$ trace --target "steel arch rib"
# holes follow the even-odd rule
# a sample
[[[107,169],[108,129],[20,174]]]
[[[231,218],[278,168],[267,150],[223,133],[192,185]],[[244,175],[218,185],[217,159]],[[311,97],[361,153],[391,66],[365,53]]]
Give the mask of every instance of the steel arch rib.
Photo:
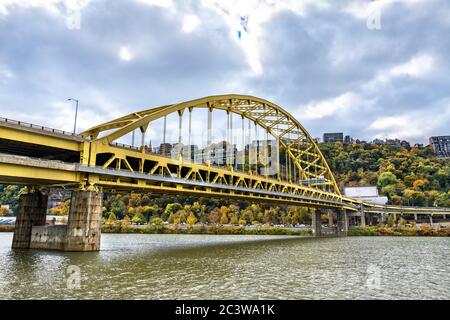
[[[299,121],[294,118],[291,114],[279,106],[267,100],[252,96],[233,94],[222,95],[210,96],[174,104],[162,106],[132,113],[122,117],[105,123],[82,132],[79,136],[83,138],[91,138],[92,142],[108,144],[138,128],[145,131],[149,123],[170,114],[189,108],[209,108],[229,111],[233,113],[238,114],[256,123],[267,131],[276,138],[279,138],[281,143],[287,148],[289,156],[298,169],[303,173],[313,175],[310,171],[304,171],[311,167],[322,168],[324,177],[330,181],[334,194],[341,195],[340,191],[333,175],[326,160],[315,142],[307,131]],[[310,155],[317,159],[306,162],[307,167],[303,168],[301,164],[305,160],[299,159],[303,152],[292,143],[292,140],[296,144],[304,143],[303,139],[306,139],[307,147],[305,154]],[[107,134],[99,138],[99,134],[116,128],[116,130]],[[289,133],[297,135],[297,139],[288,139],[287,134]],[[294,151],[300,152],[298,156],[294,155]],[[280,131],[277,126],[285,126]],[[295,147],[291,151],[290,145]]]

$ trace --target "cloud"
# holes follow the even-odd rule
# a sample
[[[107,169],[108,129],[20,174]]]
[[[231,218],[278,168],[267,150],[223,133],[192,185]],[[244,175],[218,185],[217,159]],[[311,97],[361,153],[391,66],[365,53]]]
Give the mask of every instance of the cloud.
[[[201,22],[197,15],[189,14],[183,17],[183,21],[182,30],[187,33],[193,32],[196,29],[200,26]]]
[[[265,70],[261,58],[261,38],[265,32],[263,25],[270,20],[276,15],[283,12],[292,12],[298,15],[305,15],[311,7],[324,10],[330,8],[329,1],[317,0],[297,0],[275,1],[255,0],[251,1],[227,0],[203,0],[202,3],[224,18],[232,34],[234,39],[245,54],[247,62],[253,72],[253,76],[261,76]],[[242,18],[246,18],[247,22],[245,28],[242,22]]]
[[[449,113],[448,106],[450,79],[450,63],[447,58],[450,46],[449,2],[444,0],[422,1],[296,1],[253,0],[245,1],[207,0],[163,1],[149,0],[117,1],[7,0],[0,3],[0,42],[6,44],[0,52],[0,116],[71,130],[73,105],[65,101],[70,97],[80,99],[79,130],[121,115],[156,106],[215,94],[234,93],[255,95],[273,101],[295,115],[314,137],[326,132],[344,132],[358,139],[371,140],[378,135],[396,135],[409,138],[416,142],[426,142],[429,135],[448,134]],[[378,2],[382,5],[382,30],[370,31],[365,22],[367,11]],[[81,28],[67,28],[68,13],[81,7]],[[205,121],[201,112],[195,114],[195,127],[200,127]],[[215,118],[218,127],[227,122],[219,112]],[[152,139],[160,139],[160,128],[154,127]],[[169,125],[175,133],[178,128],[176,116]]]
[[[414,80],[418,80],[421,78],[425,78],[429,76],[432,76],[435,71],[436,64],[435,59],[432,55],[423,53],[421,53],[416,55],[407,61],[403,63],[389,67],[382,71],[377,74],[374,78],[369,81],[364,85],[367,90],[380,90],[386,86],[391,84],[391,82],[399,78],[404,77]]]
[[[408,76],[414,78],[418,78],[430,73],[434,68],[434,60],[432,56],[424,54],[422,54],[414,57],[409,61],[403,64],[394,67],[388,72],[392,76]]]
[[[298,118],[301,119],[319,119],[336,115],[338,113],[348,112],[352,109],[356,111],[359,109],[361,112],[361,108],[373,105],[373,101],[368,101],[353,92],[347,92],[343,94],[336,97],[324,100],[318,101],[314,101],[303,106],[299,107]]]
[[[348,4],[344,6],[343,11],[344,12],[351,15],[356,18],[361,19],[366,19],[372,14],[377,11],[381,13],[386,10],[390,9],[391,6],[398,4],[409,6],[415,6],[420,5],[424,3],[429,0],[387,0],[369,1],[353,0],[348,2]]]
[[[173,0],[137,0],[139,1],[150,6],[156,6],[166,8],[170,8],[174,7],[174,4]]]
[[[411,112],[392,116],[383,116],[376,119],[372,122],[368,128],[376,138],[386,139],[387,138],[396,138],[417,141],[424,137],[428,137],[434,135],[445,135],[446,130],[448,130],[448,120],[450,116],[450,99],[445,99],[428,108],[428,110],[412,111]]]
[[[15,75],[14,74],[8,67],[0,65],[0,81],[1,81],[3,77],[3,79],[9,79],[14,78]]]
[[[133,59],[133,55],[132,54],[128,48],[129,47],[123,46],[122,46],[119,51],[119,55],[120,59],[125,61],[129,61]]]
[[[8,15],[10,11],[18,8],[22,9],[26,9],[35,8],[42,9],[50,13],[55,14],[62,14],[66,12],[66,10],[80,10],[89,4],[90,0],[3,0],[0,3],[0,14]]]

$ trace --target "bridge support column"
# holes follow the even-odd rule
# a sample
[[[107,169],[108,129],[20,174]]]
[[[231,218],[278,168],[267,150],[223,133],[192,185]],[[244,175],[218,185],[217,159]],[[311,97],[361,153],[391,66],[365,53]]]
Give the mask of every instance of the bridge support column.
[[[35,214],[38,218],[31,224],[27,224],[29,238],[21,241],[23,243],[29,241],[21,246],[33,249],[68,251],[98,251],[100,248],[100,233],[102,201],[102,194],[97,192],[89,191],[75,191],[72,195],[70,211],[67,225],[45,225],[46,196],[41,199],[35,195],[30,200],[26,200],[26,203],[31,203],[32,210],[27,211]],[[23,228],[19,227],[18,230],[19,234]],[[14,239],[13,246],[18,246]]]
[[[417,213],[414,213],[414,219],[417,223],[418,218],[417,215]]]
[[[104,194],[92,191],[77,191],[72,194],[71,206],[68,221],[66,243],[64,249],[66,251],[96,251],[100,250],[101,226],[102,200]]]
[[[346,210],[344,209],[337,211],[337,235],[340,236],[347,236],[348,232],[349,222],[348,218],[348,214]]]
[[[360,226],[362,227],[366,227],[366,218],[364,209],[363,205],[361,205],[360,210],[360,215],[361,213],[360,220]]]
[[[367,218],[369,227],[370,226],[374,225],[373,224],[373,215],[372,213],[368,213]]]
[[[334,225],[333,217],[333,213],[332,210],[328,210],[328,225],[329,227],[333,227]]]
[[[365,211],[361,212],[361,225],[359,226],[364,227],[366,226],[366,214],[363,212]]]
[[[13,237],[12,248],[15,249],[26,249],[30,248],[32,229],[33,226],[40,226],[45,225],[46,220],[46,216],[48,196],[43,194],[39,191],[35,191],[27,194],[22,194],[20,197],[18,214],[16,218],[15,228]]]
[[[312,214],[312,231],[314,236],[321,236],[321,211],[316,209],[313,209]]]

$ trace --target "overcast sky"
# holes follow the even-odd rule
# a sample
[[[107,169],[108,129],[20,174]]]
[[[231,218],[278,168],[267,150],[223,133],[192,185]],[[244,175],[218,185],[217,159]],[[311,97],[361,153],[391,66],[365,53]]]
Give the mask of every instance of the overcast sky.
[[[74,105],[66,99],[72,97],[80,100],[79,131],[124,114],[164,104],[173,103],[209,95],[231,93],[254,95],[277,103],[293,114],[313,136],[320,137],[325,132],[343,132],[359,139],[398,138],[426,144],[429,136],[450,134],[450,4],[448,0],[380,0],[376,1],[264,0],[231,1],[227,0],[113,0],[68,1],[54,0],[0,0],[0,116],[70,130],[73,126]]]

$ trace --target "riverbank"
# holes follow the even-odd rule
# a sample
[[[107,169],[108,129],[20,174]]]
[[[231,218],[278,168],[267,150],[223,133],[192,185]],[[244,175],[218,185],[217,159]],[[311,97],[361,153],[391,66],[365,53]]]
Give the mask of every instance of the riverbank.
[[[264,225],[249,227],[242,226],[216,225],[151,225],[124,225],[118,223],[114,224],[106,224],[102,226],[102,233],[125,233],[148,234],[212,234],[221,235],[234,234],[257,235],[285,235],[308,236],[312,236],[312,230],[308,228],[297,230],[290,228],[283,228]],[[412,226],[403,226],[389,227],[381,225],[380,226],[362,227],[349,227],[348,236],[425,236],[450,237],[450,229],[440,230],[432,228],[428,225],[421,225],[420,227]]]
[[[125,233],[148,234],[208,234],[225,235],[229,234],[234,235],[242,234],[249,235],[288,235],[305,236],[312,235],[312,230],[309,228],[294,230],[287,228],[282,228],[264,225],[251,227],[222,225],[203,225],[199,224],[195,225],[157,225],[153,224],[145,225],[125,225],[118,223],[114,224],[106,224],[102,225],[102,233]]]
[[[312,236],[312,230],[309,228],[294,230],[291,228],[283,228],[264,225],[248,227],[242,226],[218,225],[156,225],[152,224],[146,225],[126,225],[119,223],[113,224],[104,224],[101,228],[102,233],[143,234],[204,234],[227,235],[284,235],[307,236]],[[424,224],[419,227],[415,226],[405,226],[389,227],[381,225],[377,226],[359,227],[349,227],[348,236],[417,236],[450,237],[450,228],[443,230],[432,228],[428,225]],[[0,232],[14,232],[14,225],[0,225]]]
[[[363,227],[353,227],[349,229],[348,236],[419,236],[450,237],[450,229],[441,230],[434,228],[432,228],[428,225],[424,224],[419,227],[415,226],[403,226],[389,227],[381,225],[377,226]]]

